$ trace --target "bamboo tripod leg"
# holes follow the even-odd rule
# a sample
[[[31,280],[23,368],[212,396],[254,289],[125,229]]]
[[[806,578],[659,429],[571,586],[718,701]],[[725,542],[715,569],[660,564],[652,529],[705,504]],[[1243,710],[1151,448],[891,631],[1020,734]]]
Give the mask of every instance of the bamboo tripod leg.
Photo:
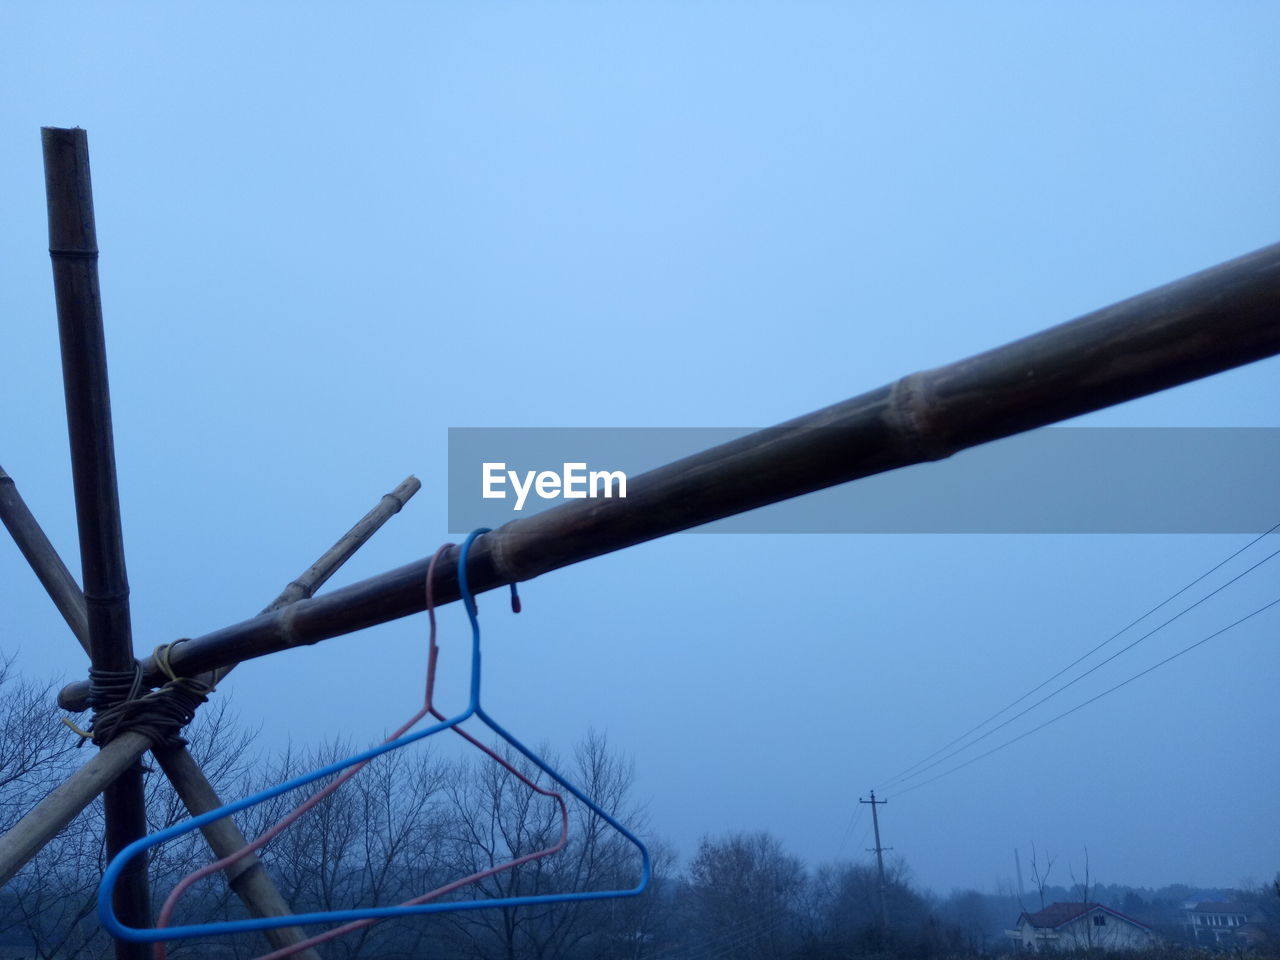
[[[69,778],[0,839],[0,885],[6,882],[48,842],[78,815],[94,797],[126,771],[132,768],[151,745],[144,735],[129,732],[120,735]],[[292,911],[256,856],[247,857],[226,872],[228,885],[254,916],[288,916]],[[193,816],[223,805],[217,794],[185,747],[158,749],[154,755]],[[208,825],[201,831],[218,859],[243,848],[248,842],[230,817]],[[276,949],[300,942],[306,935],[299,927],[288,927],[263,931],[270,945]],[[296,954],[307,960],[319,960],[318,954],[309,949]]]
[[[254,917],[290,916],[293,911],[270,877],[256,854],[250,854],[223,871],[229,887],[242,901]],[[153,752],[163,771],[192,815],[220,808],[222,802],[196,762],[184,746],[156,748]],[[220,859],[244,848],[248,841],[239,828],[229,816],[202,827],[202,832],[215,856]],[[297,944],[307,937],[300,927],[283,927],[261,931],[274,949]],[[307,960],[320,960],[319,956],[311,947],[296,952],[295,956]]]
[[[151,744],[142,734],[126,732],[107,745],[48,795],[0,838],[0,887],[4,884],[77,816],[100,793],[140,759]],[[89,636],[87,610],[82,591],[31,513],[11,477],[0,467],[0,517],[81,646],[89,652]]]
[[[5,884],[49,842],[92,802],[105,788],[139,760],[150,746],[149,739],[140,734],[126,731],[99,751],[53,790],[5,833],[0,836],[0,887]]]
[[[106,746],[93,760],[52,793],[15,828],[0,839],[0,860],[14,860],[15,868],[6,870],[0,882],[5,882],[20,865],[36,855],[48,839],[63,829],[87,804],[78,801],[87,794],[90,799],[133,768],[150,745],[149,739],[137,733],[125,733]],[[77,638],[87,648],[87,619],[83,594],[23,501],[11,477],[0,468],[0,516]],[[218,808],[223,802],[184,746],[155,749],[154,753],[160,766],[193,816]],[[288,916],[292,911],[256,856],[250,856],[225,871],[228,885],[254,916]],[[248,844],[245,836],[229,817],[207,825],[202,832],[217,858],[225,857]],[[301,928],[293,927],[263,931],[273,950],[301,942],[307,936]],[[302,960],[319,960],[319,955],[310,948],[297,953]]]
[[[0,520],[8,529],[14,541],[86,653],[89,653],[87,614],[80,587],[40,527],[19,493],[12,478],[0,466]]]
[[[136,763],[151,745],[146,737],[135,733],[125,733],[118,737],[52,793],[0,839],[1,884],[6,881],[85,808],[92,799]],[[287,916],[293,913],[256,855],[250,855],[226,871],[228,885],[254,916]],[[217,794],[185,747],[158,749],[155,754],[165,773],[193,815],[222,806]],[[208,825],[201,831],[218,859],[244,848],[247,839],[229,817]],[[296,926],[262,931],[274,950],[305,940],[306,933]],[[319,954],[309,948],[296,954],[305,960],[319,960]]]
[[[115,739],[42,801],[0,839],[0,887],[87,806],[100,791],[140,758],[150,744],[141,734],[125,733]],[[11,478],[0,469],[0,516],[78,639],[87,643],[83,595],[23,502]],[[411,476],[398,485],[298,578],[290,583],[266,610],[273,611],[312,594],[421,488],[420,482]],[[221,800],[185,747],[155,750],[158,762],[193,816],[221,807]],[[228,884],[255,916],[284,916],[292,912],[255,855],[226,871]],[[207,826],[202,832],[219,859],[245,847],[246,841],[238,827],[228,817]],[[279,928],[265,932],[273,947],[292,945],[305,937],[299,928]],[[314,950],[298,952],[306,960],[318,960]]]

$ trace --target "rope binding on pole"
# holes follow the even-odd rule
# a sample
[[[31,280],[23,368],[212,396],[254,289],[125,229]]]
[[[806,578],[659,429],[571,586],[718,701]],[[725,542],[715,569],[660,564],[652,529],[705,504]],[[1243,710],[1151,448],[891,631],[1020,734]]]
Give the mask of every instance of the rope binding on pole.
[[[143,669],[135,659],[132,670],[114,671],[90,668],[90,704],[94,712],[87,730],[82,729],[67,718],[62,721],[81,737],[79,748],[89,739],[100,748],[126,731],[145,735],[154,747],[179,746],[187,744],[178,732],[193,720],[197,708],[206,701],[213,687],[197,679],[177,676],[170,662],[171,649],[189,638],[157,646],[152,656],[169,680],[158,689],[143,694]]]

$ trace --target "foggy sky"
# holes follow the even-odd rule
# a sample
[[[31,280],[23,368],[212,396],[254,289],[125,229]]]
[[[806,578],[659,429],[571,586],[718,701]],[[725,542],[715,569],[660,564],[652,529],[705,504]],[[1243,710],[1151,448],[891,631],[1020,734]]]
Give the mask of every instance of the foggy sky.
[[[0,15],[0,318],[1,461],[74,571],[78,561],[45,225],[39,126],[82,126],[89,130],[123,516],[138,650],[251,616],[409,472],[424,489],[334,580],[338,586],[429,554],[445,538],[445,430],[461,426],[765,426],[1048,326],[1278,240],[1280,135],[1275,60],[1280,11],[1268,4],[794,4],[235,4],[6,7]],[[704,832],[768,828],[808,861],[867,857],[869,820],[857,800],[1045,678],[1247,542],[1247,536],[731,535],[667,538],[527,583],[520,618],[486,604],[486,704],[512,731],[565,753],[591,727],[632,758],[654,830],[687,855]],[[1230,885],[1280,869],[1276,830],[1277,614],[1274,610],[1010,748],[910,793],[884,788],[883,837],[922,885],[992,887],[1013,875],[1013,848],[1048,850],[1106,883]],[[412,711],[420,694],[425,625],[418,617],[241,667],[223,690],[266,749],[340,734],[367,743]],[[1274,359],[1079,420],[1095,426],[1280,426]],[[81,675],[84,658],[8,539],[0,547],[0,646],[34,677]],[[1050,704],[1063,710],[1276,597],[1280,577],[1267,565]],[[461,657],[462,610],[445,611],[445,659]]]

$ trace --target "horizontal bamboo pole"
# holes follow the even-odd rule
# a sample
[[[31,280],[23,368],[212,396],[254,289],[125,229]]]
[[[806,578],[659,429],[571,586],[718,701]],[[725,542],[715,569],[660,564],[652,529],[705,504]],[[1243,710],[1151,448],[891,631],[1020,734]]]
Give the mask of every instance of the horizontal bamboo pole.
[[[40,527],[18,491],[12,477],[0,466],[0,519],[78,641],[87,654],[89,650],[88,618],[82,592],[77,582]]]
[[[1036,334],[946,366],[913,374],[860,396],[630,478],[626,499],[580,499],[507,524],[478,540],[472,553],[471,583],[477,592],[524,580],[590,558],[799,495],[912,464],[942,459],[960,450],[1107,407],[1280,353],[1280,246],[1273,245]],[[424,610],[423,582],[430,559],[426,558],[277,612],[225,627],[181,645],[173,654],[174,667],[185,675],[342,635]],[[457,600],[456,550],[437,565],[434,587],[437,604]],[[84,688],[72,686],[63,690],[63,702],[78,703]],[[152,683],[160,678],[150,660],[143,664]]]
[[[107,785],[136,762],[149,748],[149,740],[140,734],[125,732],[109,743],[0,837],[0,887],[4,884],[50,840],[70,823]],[[416,477],[409,477],[388,495],[314,564],[287,587],[266,610],[275,610],[308,595],[331,577],[347,559],[421,487]],[[207,837],[216,850],[233,842],[235,837],[224,831]],[[178,791],[199,792],[199,784],[184,783]],[[229,824],[241,839],[236,849],[244,846],[241,833],[229,819],[218,823]],[[190,809],[196,815],[220,806],[216,802],[204,809]]]

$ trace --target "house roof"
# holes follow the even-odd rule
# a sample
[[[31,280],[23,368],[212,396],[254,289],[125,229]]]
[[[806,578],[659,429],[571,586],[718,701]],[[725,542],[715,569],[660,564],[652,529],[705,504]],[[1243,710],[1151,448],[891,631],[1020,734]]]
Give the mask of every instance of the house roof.
[[[1099,903],[1087,902],[1059,902],[1051,905],[1035,913],[1024,913],[1018,918],[1019,925],[1024,918],[1032,927],[1051,929],[1059,927],[1096,910],[1100,910],[1143,929],[1150,929],[1147,925]]]
[[[1194,913],[1211,914],[1221,914],[1246,915],[1251,911],[1247,905],[1236,902],[1199,902],[1193,909]]]

